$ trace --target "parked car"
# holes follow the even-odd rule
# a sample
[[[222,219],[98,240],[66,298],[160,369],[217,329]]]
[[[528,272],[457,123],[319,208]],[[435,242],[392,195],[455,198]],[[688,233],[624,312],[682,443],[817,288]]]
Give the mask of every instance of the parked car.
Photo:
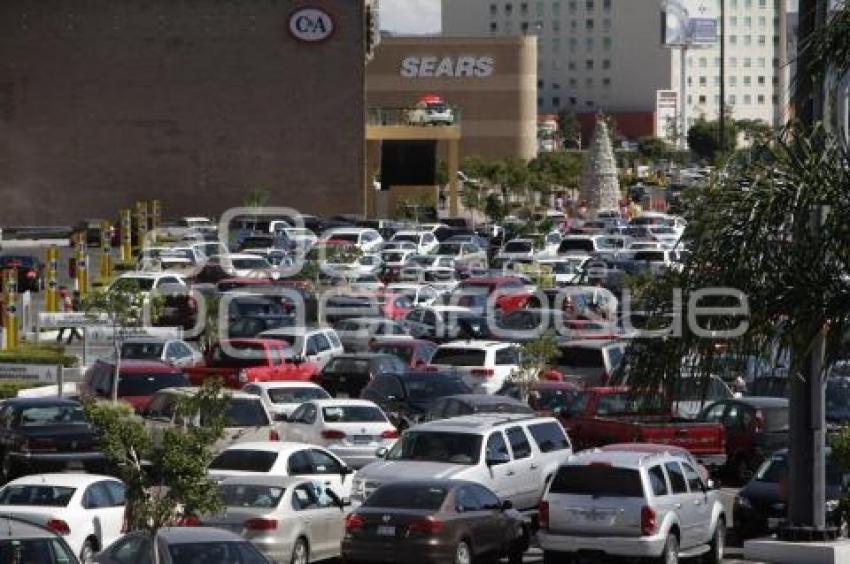
[[[788,484],[788,451],[783,449],[777,451],[764,461],[752,478],[738,493],[733,502],[733,521],[738,537],[743,540],[770,534],[786,522],[787,518]],[[827,525],[839,528],[846,537],[847,525],[839,505],[846,493],[847,484],[850,483],[850,473],[843,469],[831,458],[831,451],[827,446],[826,453],[825,495]]]
[[[437,345],[433,342],[422,339],[405,338],[403,339],[388,339],[375,342],[370,345],[370,351],[375,353],[390,354],[397,357],[411,369],[421,369],[429,364]]]
[[[404,363],[395,356],[390,354],[373,353],[343,354],[335,357],[324,368],[318,378],[318,383],[334,397],[359,397],[362,390],[373,378],[380,374],[397,374],[404,373],[407,369]]]
[[[338,557],[344,530],[344,525],[341,501],[335,494],[331,496],[326,493],[324,486],[303,477],[284,477],[259,475],[234,477],[225,479],[218,485],[224,507],[222,513],[200,516],[199,523],[204,526],[218,527],[228,530],[238,531],[271,561],[303,564]]]
[[[411,338],[400,324],[394,321],[378,317],[366,317],[364,318],[351,318],[338,322],[335,327],[346,352],[365,352],[369,350],[371,345],[386,339],[395,340],[407,338]]]
[[[391,241],[396,242],[410,242],[417,246],[414,250],[417,254],[431,254],[434,249],[436,249],[439,243],[434,234],[428,231],[398,231],[393,236]]]
[[[292,325],[295,321],[293,316],[287,311],[280,298],[270,296],[234,293],[226,293],[221,296],[221,304],[227,303],[227,318],[226,337],[231,338],[253,338],[265,331]],[[223,330],[221,335],[225,335]]]
[[[258,336],[261,338],[281,341],[285,345],[284,358],[290,361],[310,362],[316,366],[318,370],[323,369],[332,358],[345,352],[340,337],[333,328],[325,327],[301,326],[297,327],[283,327],[263,332]]]
[[[610,385],[612,376],[621,364],[625,351],[625,346],[622,341],[594,340],[576,340],[559,343],[560,356],[555,360],[556,369],[565,376],[575,378],[582,381],[585,386],[589,387]]]
[[[108,292],[140,292],[146,294],[163,287],[188,286],[185,278],[182,274],[164,271],[162,272],[127,272],[122,274],[111,283],[108,288]]]
[[[149,533],[142,531],[131,532],[115,542],[95,557],[94,561],[100,564],[117,564],[157,562],[159,564],[184,564],[196,562],[223,562],[243,564],[273,564],[252,543],[235,533],[227,530],[208,527],[166,527],[158,530],[153,542]]]
[[[320,243],[325,243],[329,241],[351,243],[365,253],[377,252],[383,242],[383,239],[376,229],[345,227],[341,227],[327,230],[323,233],[319,239]]]
[[[123,340],[121,344],[121,355],[122,363],[126,360],[150,360],[163,362],[179,368],[193,366],[202,361],[203,355],[192,344],[180,339],[132,338]]]
[[[423,420],[434,404],[447,396],[469,393],[470,389],[459,377],[450,374],[430,372],[408,372],[404,374],[384,374],[376,376],[361,392],[361,398],[374,402],[386,413],[390,421],[401,431]]]
[[[697,471],[704,482],[708,483],[710,476],[708,469],[698,462],[691,452],[684,448],[666,444],[640,443],[614,443],[597,448],[604,452],[635,452],[649,454],[660,454],[665,453],[680,456],[691,464]]]
[[[517,414],[534,415],[534,411],[525,403],[507,396],[483,394],[464,393],[440,398],[433,402],[424,420],[431,421],[476,414]]]
[[[265,408],[259,397],[248,393],[228,391],[225,410],[226,420],[222,436],[214,445],[214,450],[221,450],[232,443],[264,440],[276,441],[280,439],[273,418]],[[198,393],[197,387],[163,389],[156,393],[144,413],[144,425],[149,431],[154,441],[162,440],[163,433],[178,423],[177,404],[187,397]],[[191,422],[196,425],[203,425],[204,422],[197,413]]]
[[[138,412],[146,408],[152,396],[160,389],[191,385],[181,370],[169,364],[157,361],[145,360],[127,360],[120,363],[117,394],[119,399],[129,404]],[[115,373],[115,362],[99,359],[85,373],[83,382],[80,387],[80,396],[82,400],[111,399]]]
[[[302,442],[324,446],[352,467],[359,468],[375,460],[377,449],[390,446],[398,438],[399,434],[384,412],[373,402],[356,399],[328,399],[308,401],[299,406],[288,419],[283,429],[284,438],[289,441]]]
[[[351,494],[353,470],[329,450],[316,445],[290,442],[246,442],[232,445],[217,455],[210,464],[208,474],[216,480],[237,476],[271,476],[280,477],[295,476],[319,482],[332,489],[341,499],[348,500]]]
[[[698,377],[686,375],[682,375],[677,380],[673,388],[671,400],[674,414],[685,419],[696,419],[703,411],[705,407],[717,401],[731,399],[735,396],[728,385],[718,376]]]
[[[518,369],[520,361],[520,352],[515,344],[496,341],[469,340],[467,341],[454,341],[440,345],[432,357],[430,365],[439,370],[454,372],[461,376],[466,384],[476,393],[495,394],[504,388],[509,381],[510,375]]]
[[[61,535],[74,554],[84,563],[90,562],[96,552],[121,536],[125,514],[125,485],[114,477],[92,474],[62,473],[58,474],[34,474],[11,481],[0,489],[0,514],[10,514],[28,519]]]
[[[440,341],[446,341],[461,338],[480,338],[487,334],[487,321],[482,314],[466,307],[450,305],[418,306],[409,312],[402,322],[403,327],[413,338]]]
[[[706,551],[706,561],[719,564],[724,556],[727,518],[717,491],[711,483],[705,483],[691,464],[678,456],[667,454],[648,454],[637,452],[584,452],[563,463],[548,486],[540,506],[538,541],[543,551],[543,562],[553,564],[568,560],[576,554],[588,551],[601,556],[634,557],[652,558],[667,564],[678,562],[681,553]]]
[[[725,429],[727,458],[727,470],[740,483],[746,483],[752,476],[754,471],[775,451],[787,445],[789,422],[789,400],[784,398],[752,397],[718,401],[706,407],[698,420],[702,421],[722,424]]]
[[[308,382],[259,382],[247,384],[242,388],[242,392],[258,396],[269,413],[275,417],[288,416],[299,406],[306,401],[317,399],[327,399],[331,397],[321,386]]]
[[[352,500],[363,501],[381,485],[406,479],[431,479],[435,476],[450,479],[474,481],[490,489],[503,499],[511,502],[516,509],[524,513],[535,514],[546,483],[551,479],[560,464],[572,454],[572,444],[561,426],[554,418],[537,418],[523,415],[489,414],[467,416],[419,424],[407,430],[382,459],[361,469],[354,478]]]
[[[514,510],[510,502],[504,502],[492,491],[475,482],[458,480],[429,479],[418,481],[405,481],[382,485],[359,507],[345,518],[345,534],[341,550],[343,558],[347,561],[386,561],[410,563],[427,562],[450,562],[458,564],[467,564],[486,557],[496,559],[507,556],[510,564],[520,564],[529,543],[529,534],[521,514]]]
[[[1,517],[3,521],[3,526],[0,530],[0,562],[5,562],[13,564],[23,564],[31,562],[42,564],[79,564],[79,561],[61,535],[46,526],[40,525],[30,519],[4,513]]]
[[[519,278],[508,276],[497,276],[495,277],[478,277],[468,278],[459,284],[455,292],[460,295],[458,305],[480,309],[480,313],[484,313],[485,305],[491,294],[496,294],[494,301],[494,313],[503,315],[525,307],[539,305],[534,295]],[[485,298],[483,303],[475,297]]]
[[[613,443],[635,442],[667,444],[687,448],[704,465],[711,468],[721,468],[727,461],[725,434],[723,426],[716,422],[702,421],[685,421],[675,418],[670,411],[669,402],[660,394],[652,395],[635,393],[624,387],[589,388],[578,393],[570,404],[560,410],[561,419],[577,448],[585,449]]]
[[[16,398],[4,400],[0,405],[0,479],[4,483],[22,474],[53,470],[76,469],[102,470],[105,462],[96,429],[86,419],[85,414],[79,402],[70,399],[48,397],[44,398]]]
[[[36,292],[41,291],[44,286],[44,265],[37,257],[24,255],[4,255],[0,257],[0,271],[4,271],[13,269],[17,270],[17,290],[22,293],[27,291]],[[0,282],[0,288],[3,288],[4,280]]]

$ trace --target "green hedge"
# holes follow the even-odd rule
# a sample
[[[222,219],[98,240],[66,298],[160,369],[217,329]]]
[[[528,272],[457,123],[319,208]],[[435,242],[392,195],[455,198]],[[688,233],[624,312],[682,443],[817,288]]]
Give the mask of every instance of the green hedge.
[[[9,350],[0,351],[0,363],[15,364],[60,364],[66,368],[78,367],[79,358],[74,355],[66,354],[62,345],[41,344],[37,345],[33,344],[22,344],[18,349],[13,351]]]
[[[44,386],[44,383],[29,381],[19,381],[14,380],[10,381],[4,381],[0,382],[0,399],[12,398],[17,396],[18,391],[31,388]]]

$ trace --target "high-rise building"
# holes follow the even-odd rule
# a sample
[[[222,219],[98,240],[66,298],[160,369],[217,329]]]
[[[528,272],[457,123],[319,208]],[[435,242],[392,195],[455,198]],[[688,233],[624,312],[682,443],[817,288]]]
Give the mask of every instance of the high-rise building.
[[[502,35],[533,34],[538,36],[538,110],[546,113],[568,108],[591,118],[598,110],[625,117],[617,120],[620,127],[631,125],[635,135],[665,135],[654,118],[666,93],[679,98],[682,57],[678,48],[662,46],[662,0],[442,0],[442,27],[445,35]],[[785,60],[785,0],[725,0],[726,101],[735,119],[759,119],[775,126],[784,121],[787,89],[782,71]],[[715,120],[720,108],[720,49],[715,47],[688,50],[685,57],[687,117],[690,124],[701,116]],[[680,116],[681,108],[678,102],[676,114]]]

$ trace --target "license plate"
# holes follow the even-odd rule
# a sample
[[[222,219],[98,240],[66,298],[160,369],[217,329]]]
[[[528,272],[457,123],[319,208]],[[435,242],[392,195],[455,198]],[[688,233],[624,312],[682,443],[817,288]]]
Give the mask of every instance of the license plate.
[[[361,435],[356,435],[352,437],[355,444],[367,444],[371,442],[372,441],[372,437],[371,436]]]
[[[377,526],[377,535],[382,536],[395,536],[396,528],[393,526]]]

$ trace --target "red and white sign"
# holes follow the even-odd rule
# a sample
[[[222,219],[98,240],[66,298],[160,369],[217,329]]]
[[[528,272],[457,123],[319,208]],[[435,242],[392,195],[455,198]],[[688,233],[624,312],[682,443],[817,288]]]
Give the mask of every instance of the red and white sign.
[[[288,25],[290,34],[297,40],[309,43],[317,43],[325,40],[332,36],[335,30],[335,25],[333,17],[328,13],[320,8],[310,7],[305,7],[296,10],[290,15]]]

